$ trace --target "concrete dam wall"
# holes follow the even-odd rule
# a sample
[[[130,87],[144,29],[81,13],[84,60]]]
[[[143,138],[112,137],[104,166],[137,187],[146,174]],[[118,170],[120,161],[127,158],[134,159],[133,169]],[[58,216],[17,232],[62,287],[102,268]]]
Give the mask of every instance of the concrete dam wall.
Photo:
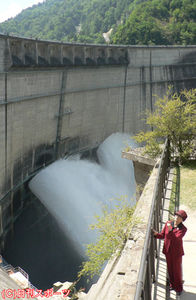
[[[145,124],[141,117],[141,113],[146,109],[153,110],[156,95],[163,96],[169,84],[173,85],[176,90],[183,88],[191,88],[196,86],[196,46],[151,46],[123,46],[101,45],[73,44],[43,41],[0,35],[0,171],[0,238],[2,246],[6,234],[13,225],[15,219],[22,211],[26,195],[28,191],[27,185],[28,181],[40,169],[51,162],[59,158],[72,153],[90,151],[98,146],[106,137],[115,132],[135,133],[145,128]]]

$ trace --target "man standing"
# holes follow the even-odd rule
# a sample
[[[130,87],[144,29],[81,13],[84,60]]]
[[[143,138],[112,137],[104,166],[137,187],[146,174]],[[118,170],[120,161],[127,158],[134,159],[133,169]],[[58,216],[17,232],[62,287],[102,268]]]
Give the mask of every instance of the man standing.
[[[182,256],[184,255],[183,244],[182,239],[188,229],[183,225],[183,221],[185,221],[187,217],[187,213],[183,210],[178,210],[180,211],[175,212],[175,217],[174,221],[167,221],[162,231],[159,234],[157,231],[153,230],[155,237],[159,239],[164,239],[164,243],[163,252],[166,256],[167,266],[169,275],[170,285],[170,290],[175,290],[178,296],[183,292],[182,271]]]

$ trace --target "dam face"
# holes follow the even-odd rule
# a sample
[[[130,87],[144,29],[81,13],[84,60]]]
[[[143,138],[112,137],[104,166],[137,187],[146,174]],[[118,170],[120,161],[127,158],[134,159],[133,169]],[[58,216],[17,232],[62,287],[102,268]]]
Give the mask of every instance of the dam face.
[[[5,237],[23,211],[29,195],[28,182],[39,170],[57,159],[71,154],[80,152],[87,155],[112,133],[117,132],[137,133],[141,129],[147,129],[141,115],[147,109],[152,111],[156,99],[154,95],[163,96],[169,84],[173,85],[175,90],[196,87],[196,46],[127,46],[66,44],[0,35],[0,171],[0,243],[3,250]]]

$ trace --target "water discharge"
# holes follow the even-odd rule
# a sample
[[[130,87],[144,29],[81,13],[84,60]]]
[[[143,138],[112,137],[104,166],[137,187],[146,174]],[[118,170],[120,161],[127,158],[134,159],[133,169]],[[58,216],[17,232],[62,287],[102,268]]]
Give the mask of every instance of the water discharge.
[[[101,210],[102,204],[113,203],[110,199],[114,199],[126,195],[134,205],[135,201],[135,182],[132,162],[121,158],[121,150],[125,148],[127,140],[134,148],[135,146],[134,142],[130,140],[130,134],[115,133],[106,139],[99,147],[97,153],[99,164],[88,160],[72,159],[62,159],[57,161],[44,169],[31,180],[29,186],[32,191],[40,200],[49,211],[55,218],[62,229],[73,242],[78,252],[84,256],[85,244],[95,241],[95,233],[89,229],[89,225],[95,222],[94,218],[95,214],[101,215]]]

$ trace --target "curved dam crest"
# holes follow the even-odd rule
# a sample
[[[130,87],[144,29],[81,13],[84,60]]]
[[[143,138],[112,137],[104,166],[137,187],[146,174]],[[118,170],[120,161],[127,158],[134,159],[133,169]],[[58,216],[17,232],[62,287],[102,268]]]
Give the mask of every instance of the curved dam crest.
[[[98,149],[97,154],[100,164],[90,161],[77,159],[59,160],[43,170],[33,178],[29,184],[30,189],[40,200],[48,210],[55,218],[61,228],[64,232],[75,245],[79,254],[85,256],[85,245],[94,241],[96,237],[95,231],[89,230],[89,225],[95,222],[94,215],[102,215],[102,206],[105,205],[112,207],[119,202],[115,199],[125,196],[134,206],[135,202],[135,184],[133,167],[132,162],[121,158],[121,150],[125,147],[125,143],[131,139],[129,134],[116,133],[107,138]],[[134,148],[135,144],[132,140],[131,144]]]

